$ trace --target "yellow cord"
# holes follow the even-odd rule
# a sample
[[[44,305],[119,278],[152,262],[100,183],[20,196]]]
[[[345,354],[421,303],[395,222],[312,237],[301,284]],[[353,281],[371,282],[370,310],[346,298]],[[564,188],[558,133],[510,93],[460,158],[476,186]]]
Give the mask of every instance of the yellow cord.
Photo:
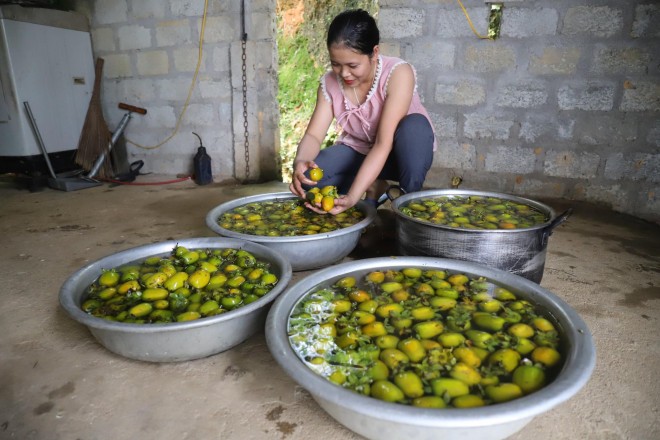
[[[467,11],[460,0],[457,0],[458,3],[467,19],[469,25],[473,32],[478,38],[483,39],[491,39],[491,38],[487,36],[483,36],[478,33],[471,20]]]
[[[152,146],[145,146],[137,143],[126,138],[127,142],[139,148],[145,149],[149,150],[159,148],[173,138],[178,131],[183,117],[188,107],[191,96],[194,88],[201,64],[203,52],[204,35],[208,8],[208,0],[205,0],[204,10],[203,15],[200,33],[198,56],[197,64],[189,90],[183,108],[175,126],[174,131],[164,141]]]
[[[201,64],[203,53],[203,46],[208,7],[208,0],[205,0],[204,9],[200,33],[198,56],[197,64],[189,90],[183,108],[172,133],[164,140],[156,145],[148,146],[142,145],[127,138],[126,139],[127,142],[139,148],[146,149],[155,149],[160,147],[171,140],[175,136],[179,129],[184,115],[188,107],[197,78]],[[481,39],[492,39],[487,36],[483,36],[478,33],[473,24],[466,9],[460,0],[457,1],[467,19],[469,26],[477,37]]]

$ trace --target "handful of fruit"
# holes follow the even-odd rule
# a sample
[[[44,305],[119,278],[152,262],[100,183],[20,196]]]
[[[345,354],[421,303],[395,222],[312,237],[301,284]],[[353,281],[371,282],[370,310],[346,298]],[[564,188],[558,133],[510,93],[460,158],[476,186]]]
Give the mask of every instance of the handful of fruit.
[[[322,209],[327,212],[331,210],[334,206],[335,200],[338,196],[337,187],[329,185],[322,188],[314,187],[306,192],[306,200],[312,204],[317,206],[320,204]]]

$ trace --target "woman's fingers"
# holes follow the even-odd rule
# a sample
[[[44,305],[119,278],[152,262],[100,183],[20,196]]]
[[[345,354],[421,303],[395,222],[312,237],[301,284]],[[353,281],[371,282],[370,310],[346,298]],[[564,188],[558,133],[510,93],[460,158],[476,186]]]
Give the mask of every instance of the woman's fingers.
[[[290,191],[295,195],[299,197],[303,197],[303,195],[301,195],[301,189],[295,185],[295,182],[292,182],[289,186]]]
[[[335,199],[334,203],[334,207],[328,212],[331,214],[336,215],[348,209],[354,205],[349,198],[345,196],[341,196]]]
[[[307,208],[317,213],[322,214],[327,214],[327,212],[316,206],[308,202],[306,202],[305,205]]]

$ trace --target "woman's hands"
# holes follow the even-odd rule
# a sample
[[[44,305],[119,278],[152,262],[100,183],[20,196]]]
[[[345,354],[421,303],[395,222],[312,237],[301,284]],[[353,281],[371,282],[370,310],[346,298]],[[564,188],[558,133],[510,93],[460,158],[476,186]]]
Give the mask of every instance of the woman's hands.
[[[314,161],[296,161],[293,166],[292,182],[289,187],[291,192],[299,197],[304,199],[306,191],[302,186],[304,184],[310,186],[318,183],[308,178],[305,174],[306,171],[311,168],[319,168]]]
[[[336,215],[352,207],[358,203],[359,199],[354,200],[348,195],[341,195],[339,198],[335,199],[335,203],[333,209],[328,212],[331,214]]]
[[[310,168],[319,168],[315,161],[309,161],[295,161],[293,168],[292,181],[289,187],[291,192],[306,201],[305,206],[309,209],[320,214],[327,214],[336,215],[354,206],[360,199],[354,199],[349,195],[342,195],[335,199],[333,208],[329,211],[323,210],[321,204],[313,204],[306,200],[306,191],[302,185],[311,186],[317,185],[318,182],[309,179],[305,174]]]
[[[317,182],[310,179],[304,174],[311,168],[318,168],[318,166],[315,162],[310,160],[311,161],[298,161],[294,162],[293,168],[292,181],[289,187],[291,192],[295,195],[306,201],[305,206],[309,209],[320,214],[326,214],[326,211],[322,210],[321,205],[315,205],[306,200],[306,192],[302,185],[317,185]]]
[[[296,157],[293,164],[292,182],[289,187],[292,193],[302,198],[305,198],[305,191],[301,185],[315,185],[317,183],[305,176],[305,172],[311,168],[319,168],[314,161],[320,150],[321,144],[326,135],[334,116],[333,115],[331,104],[325,98],[320,85],[317,91],[317,100],[315,108],[306,130],[298,146]]]
[[[325,211],[321,208],[321,204],[313,204],[309,202],[306,202],[305,205],[308,209],[320,214],[327,214],[336,215],[354,206],[359,200],[354,200],[348,195],[342,195],[334,199],[334,207],[329,211]]]

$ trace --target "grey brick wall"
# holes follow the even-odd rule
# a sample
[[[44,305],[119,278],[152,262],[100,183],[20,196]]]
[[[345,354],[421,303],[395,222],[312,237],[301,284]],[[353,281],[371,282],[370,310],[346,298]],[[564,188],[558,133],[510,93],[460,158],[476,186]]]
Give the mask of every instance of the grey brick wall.
[[[198,143],[192,132],[199,133],[212,158],[213,172],[215,181],[245,180],[247,173],[243,116],[240,1],[210,0],[204,36],[203,57],[188,107],[184,107],[197,63],[204,5],[204,1],[176,0],[96,0],[91,2],[78,0],[75,8],[88,16],[91,24],[94,55],[105,59],[102,99],[106,119],[110,128],[114,128],[124,114],[116,105],[123,102],[146,108],[148,112],[146,116],[134,115],[126,130],[128,160],[145,160],[143,171],[169,175],[192,173],[192,162]],[[275,0],[247,0],[246,5],[246,67],[248,108],[249,180],[272,180],[280,177],[276,57]],[[145,150],[132,143],[150,147]],[[161,147],[150,148],[165,142]]]
[[[601,203],[614,209],[660,223],[660,4],[653,0],[605,1],[540,0],[504,1],[501,38],[494,41],[477,39],[456,1],[442,0],[381,0],[379,20],[384,46],[388,51],[410,61],[416,68],[422,97],[431,115],[438,137],[439,147],[426,182],[428,188],[448,188],[452,176],[462,175],[464,188],[490,190],[540,198],[564,198]],[[486,34],[488,6],[483,0],[462,0],[478,32]]]
[[[654,0],[504,0],[501,36],[497,41],[481,40],[474,35],[455,0],[380,0],[379,22],[383,52],[409,60],[417,70],[419,90],[437,132],[439,147],[425,185],[432,188],[448,188],[451,176],[462,175],[464,188],[486,189],[538,198],[556,197],[595,202],[660,223],[660,4]],[[127,129],[127,138],[150,146],[170,136],[181,113],[196,62],[203,1],[177,0],[78,0],[78,9],[90,17],[95,54],[106,59],[103,100],[109,125],[114,126],[123,114],[115,106],[122,101],[148,108],[147,117],[135,116]],[[177,135],[159,149],[145,150],[129,145],[130,159],[145,159],[147,171],[170,174],[190,172],[196,143],[190,131],[198,131],[213,156],[215,180],[244,179],[245,161],[241,82],[240,1],[210,0],[202,64],[191,102]],[[247,0],[247,59],[250,178],[260,180],[278,177],[278,149],[277,62],[275,46],[275,0]],[[478,32],[486,34],[488,7],[484,0],[462,0]]]

